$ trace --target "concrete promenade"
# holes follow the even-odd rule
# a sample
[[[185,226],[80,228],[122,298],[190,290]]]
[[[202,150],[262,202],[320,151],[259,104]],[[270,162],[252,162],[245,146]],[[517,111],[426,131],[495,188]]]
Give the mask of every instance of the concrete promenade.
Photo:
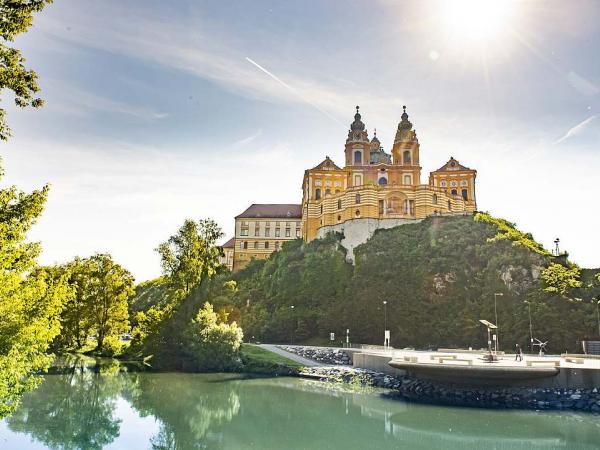
[[[525,386],[568,388],[600,388],[600,359],[585,355],[548,355],[542,356],[530,354],[523,355],[523,361],[515,361],[515,354],[498,355],[498,361],[490,363],[483,361],[484,350],[439,349],[439,351],[422,351],[398,349],[386,349],[376,346],[363,346],[356,348],[297,346],[305,348],[343,350],[351,357],[353,367],[375,371],[397,376],[402,376],[409,372],[421,378],[437,379],[441,381],[472,383],[478,384],[487,382],[505,384],[517,384]],[[309,367],[324,365],[284,350],[273,344],[261,344],[262,347]],[[393,361],[394,367],[389,365]]]

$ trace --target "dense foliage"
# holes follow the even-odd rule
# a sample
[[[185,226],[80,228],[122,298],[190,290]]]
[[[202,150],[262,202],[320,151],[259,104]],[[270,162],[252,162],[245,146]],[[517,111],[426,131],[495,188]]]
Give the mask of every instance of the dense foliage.
[[[164,274],[161,278],[146,283],[138,288],[131,309],[134,319],[134,340],[129,354],[144,357],[154,368],[199,371],[229,370],[236,368],[240,361],[239,353],[242,340],[242,332],[235,322],[236,314],[230,315],[226,309],[215,312],[210,302],[196,302],[197,294],[211,284],[211,279],[220,271],[224,270],[220,262],[221,249],[215,244],[223,233],[211,219],[197,221],[186,220],[178,232],[158,247]],[[229,298],[235,290],[235,283],[224,284],[222,295]],[[149,306],[145,311],[143,305]]]
[[[207,300],[218,310],[226,311],[240,323],[247,339],[274,342],[305,342],[326,343],[332,331],[338,344],[345,339],[346,330],[350,329],[350,340],[355,343],[383,344],[384,322],[391,331],[391,344],[397,347],[484,347],[486,343],[485,329],[479,324],[479,318],[496,322],[495,299],[501,348],[509,350],[518,342],[526,349],[529,345],[529,310],[532,318],[533,337],[549,341],[551,351],[581,351],[579,340],[599,334],[595,300],[600,296],[600,284],[595,271],[581,270],[572,264],[561,264],[528,234],[518,231],[513,224],[487,215],[474,217],[438,217],[388,230],[379,230],[367,243],[355,248],[356,265],[346,262],[346,253],[336,234],[307,244],[299,240],[288,243],[266,261],[255,261],[238,274],[221,273],[196,290],[186,299],[187,318]]]
[[[59,315],[63,307],[64,299],[69,296],[69,290],[63,277],[52,270],[38,267],[36,261],[41,249],[39,244],[26,242],[26,234],[41,214],[47,197],[48,188],[26,193],[18,191],[15,186],[0,189],[0,418],[14,411],[23,393],[39,384],[42,379],[33,376],[35,372],[46,369],[52,358],[46,354],[50,341],[58,334],[60,328]]]
[[[17,35],[26,31],[33,23],[33,13],[40,11],[53,0],[0,0],[0,90],[7,89],[13,91],[15,104],[20,107],[40,107],[43,103],[42,99],[33,97],[39,90],[36,72],[25,68],[25,60],[18,49],[6,44],[13,41]],[[11,132],[6,122],[4,109],[0,108],[0,139],[5,140],[10,136]]]
[[[134,294],[134,281],[132,275],[120,265],[114,262],[109,254],[97,254],[87,258],[75,258],[72,262],[60,267],[65,274],[73,293],[66,306],[61,316],[62,332],[52,345],[59,350],[81,350],[89,339],[93,338],[96,345],[95,351],[101,354],[113,355],[119,351],[121,345],[119,335],[129,330],[129,320],[128,301]]]

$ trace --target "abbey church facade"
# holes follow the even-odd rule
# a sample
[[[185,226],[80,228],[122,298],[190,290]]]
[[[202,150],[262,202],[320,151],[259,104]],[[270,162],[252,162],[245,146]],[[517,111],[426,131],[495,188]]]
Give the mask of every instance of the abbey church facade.
[[[419,140],[404,106],[390,154],[385,151],[375,133],[370,139],[358,107],[345,142],[343,167],[338,166],[327,156],[319,165],[305,171],[302,183],[302,203],[298,205],[253,204],[236,218],[235,236],[224,248],[230,255],[230,270],[240,270],[253,258],[265,258],[278,249],[285,240],[301,237],[308,242],[334,231],[342,232],[345,236],[342,242],[352,255],[353,247],[367,240],[375,230],[416,222],[433,215],[467,214],[476,211],[476,171],[464,166],[452,157],[442,167],[430,173],[427,184],[422,184]]]

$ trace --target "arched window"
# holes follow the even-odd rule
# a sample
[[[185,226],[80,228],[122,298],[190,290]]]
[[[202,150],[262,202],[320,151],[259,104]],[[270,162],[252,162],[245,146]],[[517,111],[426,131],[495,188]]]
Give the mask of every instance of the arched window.
[[[438,202],[438,198],[437,194],[433,194],[432,201],[433,204],[437,204]]]
[[[379,185],[387,185],[387,179],[384,177],[380,177],[378,181]]]
[[[356,204],[360,204],[361,203],[361,199],[360,194],[356,194],[355,198],[355,202]]]
[[[264,244],[264,248],[267,249],[269,249],[269,243],[267,240]]]
[[[451,192],[452,195],[457,195],[457,191],[456,189],[452,189]]]
[[[244,241],[246,242],[243,242],[243,247],[244,249],[248,249],[248,242]]]
[[[354,163],[357,164],[362,164],[362,152],[358,150],[354,152]]]
[[[448,209],[450,212],[452,208],[451,206],[451,202],[452,201],[448,200]]]
[[[342,201],[340,198],[337,203],[337,208],[340,209],[342,208]]]
[[[407,150],[403,152],[403,160],[404,164],[411,164],[411,152],[408,150]]]
[[[325,192],[325,195],[330,195],[331,193],[331,191],[328,187]]]
[[[462,189],[462,196],[465,201],[468,200],[468,190],[466,189]]]
[[[321,197],[321,191],[318,187],[315,191],[315,200],[319,200]]]

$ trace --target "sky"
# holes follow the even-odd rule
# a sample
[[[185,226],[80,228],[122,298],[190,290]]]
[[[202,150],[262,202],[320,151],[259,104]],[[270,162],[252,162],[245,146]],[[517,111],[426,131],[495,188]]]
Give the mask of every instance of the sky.
[[[477,208],[509,220],[551,249],[556,236],[573,261],[584,267],[600,267],[600,224],[598,176],[600,169],[600,2],[544,0],[395,0],[235,0],[126,0],[57,0],[35,17],[33,28],[16,40],[30,67],[37,71],[45,106],[39,110],[15,108],[8,92],[2,94],[13,136],[0,150],[6,174],[1,185],[15,184],[25,191],[52,185],[45,212],[29,236],[43,245],[42,264],[60,263],[97,252],[108,252],[140,281],[160,275],[159,257],[154,249],[176,231],[185,219],[214,218],[224,230],[224,240],[234,234],[234,217],[253,203],[300,203],[303,171],[318,164],[327,155],[341,166],[346,135],[357,104],[371,137],[374,128],[388,153],[405,104],[421,143],[422,183],[452,156],[477,171]]]

